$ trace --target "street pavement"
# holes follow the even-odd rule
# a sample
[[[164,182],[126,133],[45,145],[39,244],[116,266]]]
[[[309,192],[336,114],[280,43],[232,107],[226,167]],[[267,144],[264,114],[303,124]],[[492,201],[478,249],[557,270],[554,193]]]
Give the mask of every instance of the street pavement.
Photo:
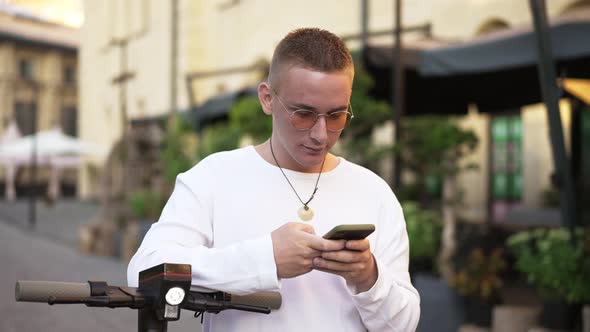
[[[105,280],[111,285],[126,285],[126,266],[118,258],[89,256],[81,254],[76,250],[76,237],[78,226],[88,220],[99,209],[91,204],[69,202],[71,203],[41,215],[47,219],[39,218],[36,229],[30,229],[21,213],[11,213],[19,210],[17,205],[0,204],[0,332],[55,331],[82,331],[86,332],[111,331],[137,331],[137,312],[130,309],[91,308],[76,304],[50,306],[46,304],[36,303],[16,302],[14,289],[16,280],[34,280],[80,282],[91,280]],[[199,319],[193,319],[192,312],[182,311],[180,322],[171,322],[168,327],[168,331],[201,331]]]
[[[78,239],[78,232],[79,226],[89,223],[100,211],[100,205],[92,201],[83,201],[72,199],[62,199],[50,204],[47,203],[42,200],[37,200],[35,206],[35,216],[34,224],[31,223],[31,205],[29,201],[25,199],[12,202],[0,200],[0,221],[14,225],[23,228],[30,228],[34,229],[35,233],[57,242],[71,246],[76,246]]]

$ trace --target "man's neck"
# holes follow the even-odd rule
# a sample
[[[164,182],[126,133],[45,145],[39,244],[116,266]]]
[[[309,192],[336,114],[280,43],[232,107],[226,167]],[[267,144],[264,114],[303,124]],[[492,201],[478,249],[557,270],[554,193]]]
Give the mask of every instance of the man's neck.
[[[270,143],[267,139],[267,141],[254,147],[255,149],[262,158],[269,163],[273,165],[278,166],[273,157],[270,147]],[[322,172],[327,172],[332,170],[338,166],[339,162],[339,158],[330,153],[327,153]],[[280,161],[279,157],[277,156],[281,168],[306,173],[319,173],[320,171],[321,164],[313,167],[313,168],[305,170],[299,169],[292,169],[294,168],[284,166]]]

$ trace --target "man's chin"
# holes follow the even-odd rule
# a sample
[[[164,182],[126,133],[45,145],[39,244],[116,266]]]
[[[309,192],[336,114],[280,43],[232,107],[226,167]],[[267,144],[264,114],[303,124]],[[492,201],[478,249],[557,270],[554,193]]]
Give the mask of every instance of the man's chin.
[[[325,153],[321,153],[323,154],[311,155],[307,154],[299,158],[299,164],[300,164],[302,168],[309,172],[319,172],[319,170],[323,162],[326,155]]]

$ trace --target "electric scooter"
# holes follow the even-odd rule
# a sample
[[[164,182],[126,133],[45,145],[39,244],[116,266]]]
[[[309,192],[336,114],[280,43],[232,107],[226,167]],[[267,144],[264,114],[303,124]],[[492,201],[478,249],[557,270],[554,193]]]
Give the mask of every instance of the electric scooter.
[[[281,294],[277,292],[263,292],[242,296],[238,296],[217,291],[207,292],[191,290],[191,266],[187,264],[169,264],[165,263],[140,272],[139,277],[139,287],[109,286],[105,281],[89,281],[85,283],[58,282],[52,281],[17,281],[15,288],[15,295],[16,301],[27,302],[38,302],[52,304],[84,304],[89,307],[129,308],[138,310],[138,332],[166,332],[168,321],[175,321],[180,319],[181,308],[195,312],[195,317],[200,317],[202,322],[204,313],[211,313],[216,314],[224,310],[238,310],[268,314],[274,309],[279,309],[282,301]]]

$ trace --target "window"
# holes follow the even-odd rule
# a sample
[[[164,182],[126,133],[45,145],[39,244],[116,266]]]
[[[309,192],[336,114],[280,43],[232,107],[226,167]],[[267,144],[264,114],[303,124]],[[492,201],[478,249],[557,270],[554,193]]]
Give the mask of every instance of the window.
[[[15,102],[15,112],[16,122],[19,129],[23,135],[30,135],[36,132],[37,124],[37,107],[36,103],[32,102]]]
[[[74,106],[63,107],[61,114],[61,118],[60,120],[62,131],[63,129],[64,134],[71,136],[77,136],[77,108]]]
[[[522,121],[520,115],[502,116],[494,117],[491,124],[491,139],[492,143],[491,158],[492,162],[491,173],[491,191],[493,220],[498,221],[503,221],[510,209],[519,205],[522,199],[523,192],[522,141]]]
[[[19,62],[18,66],[19,70],[19,77],[22,79],[28,80],[32,80],[34,77],[34,71],[33,62],[29,59],[20,59]]]
[[[66,84],[75,84],[76,82],[76,69],[74,65],[67,65],[64,67],[63,74],[63,82]]]

